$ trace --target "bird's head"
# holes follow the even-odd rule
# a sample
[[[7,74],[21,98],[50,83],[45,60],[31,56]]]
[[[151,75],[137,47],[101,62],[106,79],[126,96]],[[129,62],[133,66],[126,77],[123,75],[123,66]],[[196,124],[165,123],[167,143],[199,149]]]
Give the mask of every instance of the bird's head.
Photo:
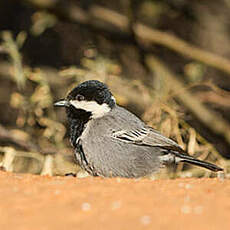
[[[70,92],[65,99],[62,99],[53,104],[55,105],[53,106],[65,107],[67,111],[67,113],[71,111],[77,115],[78,114],[84,115],[84,113],[89,115],[89,117],[95,119],[95,118],[99,118],[107,114],[116,104],[116,103],[115,99],[110,91],[107,86],[103,83],[99,81],[95,80],[90,80],[84,82],[80,84],[71,91]]]

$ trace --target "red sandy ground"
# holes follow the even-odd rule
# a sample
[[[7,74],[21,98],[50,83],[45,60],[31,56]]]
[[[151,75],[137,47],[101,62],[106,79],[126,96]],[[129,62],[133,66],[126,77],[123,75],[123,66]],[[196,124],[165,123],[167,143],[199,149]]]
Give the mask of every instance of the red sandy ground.
[[[127,179],[106,179],[89,177],[84,179],[80,179],[67,177],[50,177],[38,176],[0,172],[0,230],[49,230],[53,229],[57,230],[98,229],[121,230],[126,229],[136,230],[134,229],[178,230],[183,229],[190,230],[230,230],[230,180],[221,181],[217,179],[195,179],[157,180],[153,181],[146,179],[139,180]]]

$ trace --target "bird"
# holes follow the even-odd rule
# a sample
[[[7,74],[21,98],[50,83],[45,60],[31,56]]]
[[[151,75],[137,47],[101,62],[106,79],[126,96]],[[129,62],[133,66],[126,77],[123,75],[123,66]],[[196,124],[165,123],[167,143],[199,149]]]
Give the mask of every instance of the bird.
[[[183,162],[206,168],[215,172],[222,171],[223,169],[211,163],[199,160],[189,155],[174,141],[166,137],[153,128],[147,125],[139,118],[134,114],[117,104],[113,95],[107,85],[97,80],[89,80],[81,83],[71,90],[66,97],[55,102],[53,106],[61,107],[65,107],[67,118],[70,128],[70,141],[74,149],[74,153],[77,163],[92,176],[109,177],[140,178],[157,173],[162,167]]]

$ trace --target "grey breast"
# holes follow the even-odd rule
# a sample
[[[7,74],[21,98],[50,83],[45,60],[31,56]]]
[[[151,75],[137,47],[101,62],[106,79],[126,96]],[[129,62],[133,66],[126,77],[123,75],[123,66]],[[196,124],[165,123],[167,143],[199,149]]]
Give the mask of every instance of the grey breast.
[[[145,125],[142,121],[133,114],[119,106],[116,106],[112,111],[102,118],[91,120],[87,126],[81,138],[83,150],[90,165],[96,170],[98,175],[108,177],[118,176],[123,177],[141,177],[152,173],[159,170],[161,165],[158,157],[160,154],[160,148],[147,146],[137,145],[127,142],[121,141],[112,137],[113,132],[123,130],[142,129]]]

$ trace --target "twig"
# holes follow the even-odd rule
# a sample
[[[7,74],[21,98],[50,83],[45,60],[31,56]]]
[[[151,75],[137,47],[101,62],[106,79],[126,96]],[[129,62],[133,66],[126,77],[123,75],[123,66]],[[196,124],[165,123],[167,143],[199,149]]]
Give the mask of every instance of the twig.
[[[159,31],[139,23],[138,23],[134,25],[134,30],[137,36],[142,39],[145,40],[161,45],[166,46],[166,47],[175,51],[183,55],[196,60],[202,62],[207,65],[211,66],[227,73],[230,74],[230,62],[229,60],[225,58],[212,53],[201,49],[193,45],[191,45],[183,40],[173,35],[171,35],[165,32]]]
[[[42,70],[41,71],[45,73],[48,77],[46,79],[51,86],[55,88],[61,86],[66,82],[64,78],[57,77],[58,75],[59,74],[57,69],[50,67],[44,67],[42,66],[37,68]],[[3,61],[1,62],[0,63],[0,73],[1,77],[5,77],[12,76],[12,64],[8,63],[10,62]],[[28,71],[29,66],[24,66],[24,70],[25,69]],[[33,70],[34,69],[30,69],[29,72],[32,72]]]
[[[23,149],[23,150],[32,151],[30,150],[37,151],[38,151],[38,147],[32,144],[25,141],[20,140],[12,136],[8,130],[6,129],[1,125],[0,126],[0,141],[9,142],[16,145],[17,146]]]
[[[92,26],[95,28],[110,32],[116,33],[120,36],[126,37],[130,38],[133,34],[129,23],[128,17],[112,10],[96,5],[91,6],[89,11],[86,11],[72,3],[68,2],[62,2],[61,7],[53,5],[49,9],[60,16],[60,17],[64,17],[68,20],[72,22]],[[164,32],[158,30],[145,25],[138,22],[133,24],[133,30],[134,34],[139,40],[146,41],[156,44],[164,46],[177,52],[185,56],[193,59],[218,69],[229,74],[230,78],[230,61],[225,58],[204,50],[188,43],[182,39],[178,38],[174,35]],[[44,7],[38,3],[36,5],[33,0],[25,0],[36,7]]]
[[[12,69],[14,70],[13,73],[14,78],[19,88],[24,88],[25,86],[26,79],[23,71],[22,60],[22,58],[19,52],[19,48],[17,42],[15,41],[14,40],[12,35],[11,32],[7,31],[3,31],[2,33],[3,45],[10,58],[14,68]]]
[[[13,162],[15,158],[16,154],[15,148],[14,150],[12,147],[4,147],[4,151],[5,151],[4,157],[2,161],[1,163],[0,161],[0,166],[4,168],[4,170],[11,172],[13,171]]]
[[[52,155],[49,154],[45,156],[43,167],[41,173],[41,175],[47,175],[52,176],[53,174],[53,162],[54,160]]]
[[[117,77],[112,75],[108,75],[106,79],[109,86],[116,95],[120,95],[124,98],[126,98],[129,103],[132,104],[136,105],[140,111],[144,110],[146,107],[150,105],[152,100],[151,97],[145,96],[145,100],[141,101],[139,99],[139,93],[143,93],[136,89],[136,87],[129,83],[131,82],[125,78]],[[62,70],[60,73],[56,68],[39,67],[44,74],[49,77],[46,78],[51,88],[55,89],[55,90],[66,84],[66,88],[68,82],[67,80],[68,74],[65,75]],[[10,63],[4,62],[0,62],[0,76],[2,77],[7,76],[5,77],[11,76],[11,71],[12,66]],[[76,70],[72,70],[70,75],[71,79],[76,76],[78,76],[76,80],[78,79],[84,80],[88,80],[92,78],[86,78],[87,74],[87,71],[83,70],[84,74],[84,79],[82,79],[77,75],[79,75]],[[0,127],[0,140],[1,138],[1,125]],[[97,79],[102,80],[99,75]],[[57,77],[58,75],[62,77]],[[4,99],[3,102],[5,102]]]
[[[219,95],[215,92],[209,91],[211,92],[197,92],[196,95],[202,102],[208,103],[212,103],[212,104],[228,108],[230,108],[230,96],[223,96]]]
[[[224,119],[219,116],[213,111],[210,110],[203,105],[195,96],[188,92],[183,84],[179,81],[177,76],[165,67],[159,60],[152,56],[148,56],[150,57],[147,57],[146,62],[149,67],[152,71],[153,72],[158,74],[164,78],[172,87],[172,90],[175,92],[180,91],[180,94],[176,94],[176,96],[184,106],[188,109],[206,126],[215,133],[221,135],[229,144],[230,142],[230,125]]]

